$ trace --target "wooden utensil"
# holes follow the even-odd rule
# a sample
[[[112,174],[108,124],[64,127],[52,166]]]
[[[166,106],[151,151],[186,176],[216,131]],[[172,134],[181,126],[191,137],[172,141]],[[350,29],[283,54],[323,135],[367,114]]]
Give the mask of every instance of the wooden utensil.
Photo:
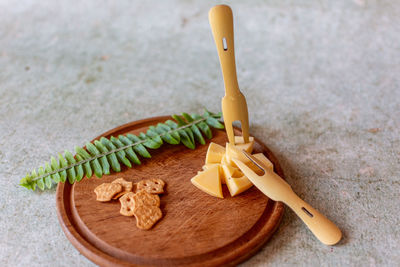
[[[236,197],[231,197],[227,188],[223,187],[224,199],[220,199],[210,196],[199,190],[190,183],[190,178],[197,174],[203,165],[208,146],[210,141],[223,145],[227,142],[227,136],[224,131],[213,130],[213,138],[204,145],[198,145],[194,151],[181,145],[171,145],[165,144],[160,148],[151,152],[152,159],[142,159],[142,164],[129,168],[124,167],[120,173],[112,173],[101,178],[84,179],[72,185],[67,182],[58,184],[56,196],[58,218],[65,235],[82,254],[101,266],[233,266],[253,255],[272,235],[279,226],[284,210],[284,204],[271,200],[254,187]],[[107,203],[98,202],[93,191],[95,187],[103,183],[111,182],[120,177],[135,182],[148,178],[160,178],[166,182],[165,193],[160,195],[163,217],[150,231],[144,231],[137,228],[135,218],[119,215],[120,205],[118,200]],[[111,130],[96,138],[115,136],[122,134],[146,132],[149,126],[172,118],[165,116],[131,122]],[[279,163],[268,148],[259,140],[255,138],[254,153],[263,153],[270,159],[279,175],[283,175]],[[236,135],[242,134],[238,129],[234,129]]]
[[[222,110],[227,134],[230,143],[235,144],[233,127],[232,124],[235,121],[240,121],[244,140],[244,144],[249,142],[249,129],[248,110],[246,100],[244,96],[239,89],[236,72],[234,48],[234,42],[233,19],[232,11],[230,7],[225,5],[218,5],[209,10],[209,20],[218,53],[224,81],[225,87],[225,95],[222,100]]]
[[[248,179],[262,192],[270,198],[276,201],[281,201],[290,207],[303,221],[317,238],[323,243],[327,245],[333,245],[340,241],[342,234],[338,227],[315,209],[296,195],[289,184],[283,180],[280,176],[265,166],[253,156],[243,151],[246,157],[249,159],[265,173],[262,175],[258,175],[245,164],[241,161],[235,158],[233,160]]]

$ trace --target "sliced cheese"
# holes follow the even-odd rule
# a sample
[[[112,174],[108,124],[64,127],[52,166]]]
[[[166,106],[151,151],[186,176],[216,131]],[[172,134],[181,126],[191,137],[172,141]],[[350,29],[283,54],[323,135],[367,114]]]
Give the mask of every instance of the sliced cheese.
[[[235,145],[238,149],[243,150],[247,151],[245,152],[251,153],[253,151],[254,143],[254,137],[249,136],[249,141],[248,143],[244,143],[244,139],[243,136],[235,136]]]
[[[243,176],[239,178],[229,177],[226,180],[226,184],[232,197],[237,195],[247,190],[251,187],[253,186],[253,185],[249,179],[245,176]]]
[[[206,164],[213,163],[220,163],[222,158],[225,153],[225,148],[222,146],[215,143],[211,142],[208,148],[206,156],[206,160],[205,162]]]
[[[237,168],[227,164],[221,164],[222,170],[223,173],[226,178],[230,177],[239,177],[243,176],[243,173]],[[236,176],[235,175],[236,173]]]
[[[219,165],[213,166],[208,169],[201,172],[197,175],[191,179],[192,184],[209,195],[220,198],[223,198],[221,182],[219,171],[219,166],[217,166]]]
[[[226,183],[226,184],[231,195],[232,196],[238,195],[239,194],[245,191],[250,188],[253,184],[244,175],[239,169],[230,165],[221,165],[226,178],[225,177]]]
[[[210,142],[206,157],[206,164],[202,167],[204,171],[199,171],[197,175],[191,179],[191,182],[198,188],[208,194],[215,197],[223,198],[222,189],[221,184],[226,184],[231,195],[231,196],[235,196],[249,189],[253,185],[249,179],[244,175],[232,160],[232,158],[237,158],[249,166],[254,172],[259,172],[260,170],[254,163],[244,155],[242,151],[244,150],[249,153],[253,152],[254,138],[250,137],[249,143],[243,145],[243,137],[236,135],[235,140],[236,145],[227,143],[225,148],[215,143]],[[252,154],[258,160],[269,169],[273,170],[273,165],[263,153]]]
[[[209,163],[202,166],[203,171],[204,170],[206,170],[212,167],[217,165],[218,167],[219,165],[219,172],[221,180],[221,183],[224,184],[225,184],[225,176],[223,172],[221,164],[215,163]]]
[[[221,165],[229,165],[231,164],[227,161],[226,156],[226,155],[225,153],[221,160]]]
[[[251,162],[249,158],[246,157],[243,153],[241,149],[234,145],[230,143],[227,143],[226,146],[226,152],[225,157],[226,155],[226,161],[227,161],[229,165],[236,167],[237,167],[235,163],[232,160],[232,158],[236,158],[246,164],[247,164],[250,162]]]
[[[203,171],[204,170],[206,170],[214,166],[219,165],[221,164],[218,163],[209,163],[202,166]]]

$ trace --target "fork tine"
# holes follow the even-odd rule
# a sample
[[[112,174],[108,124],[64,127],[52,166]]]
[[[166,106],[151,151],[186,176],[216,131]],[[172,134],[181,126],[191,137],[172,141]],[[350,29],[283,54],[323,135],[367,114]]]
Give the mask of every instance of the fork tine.
[[[228,136],[229,143],[235,144],[234,131],[233,127],[232,122],[226,121],[225,124],[226,132]]]
[[[260,161],[256,158],[250,154],[248,153],[244,150],[242,150],[242,153],[256,165],[260,170],[264,172],[265,175],[265,169],[266,169],[262,163],[260,163]]]
[[[251,169],[245,164],[241,161],[236,158],[232,158],[232,160],[239,168],[243,173],[245,176],[249,177],[249,176],[253,177],[256,176],[260,176]]]
[[[242,135],[244,139],[244,143],[248,143],[249,141],[249,126],[247,121],[247,123],[243,123],[243,119],[241,122],[241,127]]]

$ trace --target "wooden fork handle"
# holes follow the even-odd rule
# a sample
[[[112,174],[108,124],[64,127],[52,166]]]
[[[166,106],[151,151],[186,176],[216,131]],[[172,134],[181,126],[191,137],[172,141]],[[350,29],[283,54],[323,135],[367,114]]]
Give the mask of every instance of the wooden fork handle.
[[[218,53],[223,76],[225,87],[225,93],[227,96],[231,95],[235,95],[240,93],[237,78],[235,61],[234,46],[233,16],[232,11],[230,7],[226,5],[217,5],[212,8],[209,12],[209,20],[212,31],[217,49]]]
[[[308,227],[311,231],[320,241],[326,245],[333,245],[339,242],[342,236],[340,229],[331,221],[322,214],[300,198],[292,190],[291,193],[286,193],[283,202],[286,204],[299,216]]]

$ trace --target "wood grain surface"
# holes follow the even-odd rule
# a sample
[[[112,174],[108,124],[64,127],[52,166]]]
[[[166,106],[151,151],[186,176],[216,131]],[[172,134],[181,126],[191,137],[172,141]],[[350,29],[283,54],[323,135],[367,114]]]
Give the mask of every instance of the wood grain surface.
[[[283,204],[270,200],[255,187],[235,197],[230,197],[227,187],[223,186],[224,200],[212,197],[199,190],[191,184],[190,180],[203,166],[208,144],[199,146],[193,151],[181,145],[172,145],[164,144],[160,149],[148,151],[152,154],[152,159],[141,159],[143,163],[130,169],[126,168],[120,173],[113,173],[100,179],[93,177],[89,179],[85,178],[80,182],[73,185],[66,183],[58,185],[56,197],[59,221],[67,237],[80,252],[95,263],[104,266],[126,265],[203,266],[234,265],[251,256],[269,239],[278,226],[284,211]],[[166,182],[165,193],[161,195],[161,209],[164,216],[150,231],[144,231],[137,228],[135,218],[122,216],[119,212],[120,205],[118,200],[104,203],[97,202],[94,188],[104,182],[110,182],[121,176],[129,181],[136,182],[146,178],[161,178]],[[146,130],[148,126],[165,121],[171,117],[157,117],[125,124],[97,137],[141,132]],[[282,171],[274,156],[260,141],[256,139],[255,152],[263,152],[274,164],[276,172],[283,178]],[[213,131],[213,142],[223,145],[228,141],[225,131]]]

